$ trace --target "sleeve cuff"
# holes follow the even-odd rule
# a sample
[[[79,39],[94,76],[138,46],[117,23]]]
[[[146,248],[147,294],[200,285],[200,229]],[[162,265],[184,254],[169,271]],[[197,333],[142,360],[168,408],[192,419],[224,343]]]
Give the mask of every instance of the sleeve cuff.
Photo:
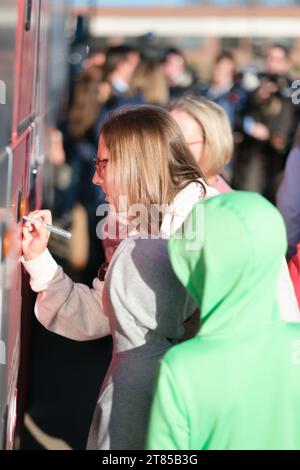
[[[57,270],[58,266],[56,262],[47,248],[41,255],[34,259],[26,261],[22,256],[21,260],[23,265],[26,270],[30,276],[30,283],[33,290],[37,292],[47,289],[47,284],[53,279]]]

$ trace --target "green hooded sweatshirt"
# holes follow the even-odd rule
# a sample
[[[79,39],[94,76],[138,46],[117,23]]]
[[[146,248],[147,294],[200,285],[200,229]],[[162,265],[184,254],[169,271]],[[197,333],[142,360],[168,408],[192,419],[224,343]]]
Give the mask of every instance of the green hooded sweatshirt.
[[[287,244],[284,224],[278,211],[259,194],[236,191],[218,196],[203,203],[204,217],[199,219],[199,203],[195,206],[184,230],[184,237],[180,239],[172,238],[169,243],[169,252],[173,268],[179,279],[196,301],[201,311],[201,327],[196,337],[172,348],[162,359],[152,410],[147,441],[147,449],[182,450],[229,449],[300,449],[300,324],[287,324],[280,319],[276,293],[276,285]],[[204,244],[199,238],[197,247],[187,249],[187,241],[190,237],[189,231],[201,223],[204,228]]]

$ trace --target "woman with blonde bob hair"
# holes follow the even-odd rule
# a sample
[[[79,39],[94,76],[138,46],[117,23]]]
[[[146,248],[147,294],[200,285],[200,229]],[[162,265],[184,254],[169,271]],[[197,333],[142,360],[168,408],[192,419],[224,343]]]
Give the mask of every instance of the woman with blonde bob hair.
[[[23,229],[23,263],[30,275],[32,289],[38,293],[35,309],[36,317],[47,329],[71,339],[82,341],[100,338],[111,334],[113,338],[113,357],[97,402],[88,442],[88,449],[143,449],[152,397],[152,390],[158,361],[171,346],[179,342],[184,332],[183,322],[194,314],[196,306],[176,278],[171,268],[167,250],[167,238],[182,224],[196,202],[217,192],[206,186],[203,176],[192,155],[177,124],[167,111],[153,106],[123,108],[114,112],[104,125],[101,133],[93,183],[102,185],[109,201],[117,211],[128,212],[135,205],[145,208],[145,213],[151,218],[120,243],[111,260],[104,281],[95,278],[92,290],[82,284],[74,283],[54,261],[47,249],[49,234],[45,226],[39,223],[25,223]],[[156,238],[140,236],[153,228],[152,206],[163,206]],[[30,216],[51,224],[51,212],[42,210],[33,212]]]
[[[219,174],[223,171],[225,167],[231,160],[233,153],[233,136],[229,120],[224,110],[217,104],[207,99],[188,96],[173,101],[168,105],[168,110],[177,122],[181,129],[188,145],[194,157],[211,186],[215,187],[219,192],[225,192],[231,189]]]

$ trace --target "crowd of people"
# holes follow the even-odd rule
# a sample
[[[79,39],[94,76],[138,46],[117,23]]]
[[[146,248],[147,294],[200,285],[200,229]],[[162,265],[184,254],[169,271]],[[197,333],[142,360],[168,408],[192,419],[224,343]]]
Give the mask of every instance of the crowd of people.
[[[62,219],[78,202],[86,209],[89,238],[89,251],[82,283],[74,282],[48,251],[49,232],[42,224],[26,222],[23,229],[23,265],[30,275],[32,289],[38,293],[35,308],[37,320],[50,331],[77,341],[86,341],[113,336],[112,358],[97,401],[88,439],[88,449],[299,449],[300,421],[300,346],[300,217],[299,200],[300,154],[297,127],[300,116],[298,105],[294,103],[288,50],[282,45],[270,46],[266,60],[266,69],[252,78],[239,72],[232,53],[225,51],[216,58],[210,83],[203,83],[187,64],[181,52],[174,48],[142,53],[134,47],[122,45],[88,57],[75,83],[67,116],[56,132],[62,136],[60,151],[72,172],[67,187],[57,187],[53,215]],[[30,216],[52,223],[52,212],[46,209],[33,212]]]

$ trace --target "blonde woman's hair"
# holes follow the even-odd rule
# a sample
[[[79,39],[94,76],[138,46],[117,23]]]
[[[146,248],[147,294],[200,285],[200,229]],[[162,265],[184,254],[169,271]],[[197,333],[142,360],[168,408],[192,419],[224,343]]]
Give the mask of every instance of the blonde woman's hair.
[[[222,171],[227,163],[231,160],[233,152],[233,136],[229,120],[224,110],[217,104],[207,99],[187,96],[171,102],[168,107],[169,111],[177,110],[184,112],[197,122],[203,134],[204,140],[203,154],[200,161],[201,169],[207,178],[213,177]]]
[[[137,204],[141,204],[146,207],[149,215],[155,205],[170,205],[179,191],[183,189],[191,182],[196,182],[200,185],[203,197],[205,193],[204,176],[195,161],[180,129],[173,117],[165,110],[157,106],[141,105],[137,106],[123,106],[113,113],[104,124],[101,131],[101,136],[110,154],[109,164],[107,170],[107,179],[110,191],[116,199],[120,196],[127,196],[127,207]]]

